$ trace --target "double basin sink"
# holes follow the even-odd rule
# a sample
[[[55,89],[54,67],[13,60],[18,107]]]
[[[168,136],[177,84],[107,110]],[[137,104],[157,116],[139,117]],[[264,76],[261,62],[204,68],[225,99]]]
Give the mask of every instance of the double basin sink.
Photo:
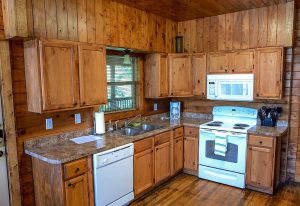
[[[130,136],[134,136],[142,134],[153,131],[158,129],[162,129],[164,127],[162,126],[150,124],[141,124],[141,126],[135,127],[129,127],[120,129],[118,132],[122,133],[123,135]]]

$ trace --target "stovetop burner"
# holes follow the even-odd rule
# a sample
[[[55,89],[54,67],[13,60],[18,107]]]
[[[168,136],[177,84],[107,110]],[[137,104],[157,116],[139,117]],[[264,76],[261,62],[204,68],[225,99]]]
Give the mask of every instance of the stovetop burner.
[[[247,124],[238,123],[233,125],[236,127],[249,127],[249,125]]]
[[[246,128],[244,127],[238,126],[234,126],[233,129],[235,129],[242,130]]]
[[[223,124],[223,122],[219,121],[214,121],[210,123],[217,124]]]
[[[209,126],[220,127],[221,125],[222,124],[214,123],[208,123],[207,126]]]

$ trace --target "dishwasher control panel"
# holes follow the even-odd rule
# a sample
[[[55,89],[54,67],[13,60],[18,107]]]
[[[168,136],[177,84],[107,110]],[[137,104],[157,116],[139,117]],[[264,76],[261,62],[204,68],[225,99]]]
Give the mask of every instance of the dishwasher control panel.
[[[94,165],[96,168],[101,167],[123,159],[128,157],[133,156],[134,148],[133,150],[133,145],[131,142],[130,144],[124,145],[120,147],[115,148],[107,151],[96,154],[93,155],[94,161]]]

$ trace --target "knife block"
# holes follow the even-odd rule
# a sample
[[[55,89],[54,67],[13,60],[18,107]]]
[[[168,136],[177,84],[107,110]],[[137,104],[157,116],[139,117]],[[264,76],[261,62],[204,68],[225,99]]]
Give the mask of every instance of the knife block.
[[[276,126],[277,120],[276,118],[267,118],[263,120],[261,120],[261,126],[274,127]]]

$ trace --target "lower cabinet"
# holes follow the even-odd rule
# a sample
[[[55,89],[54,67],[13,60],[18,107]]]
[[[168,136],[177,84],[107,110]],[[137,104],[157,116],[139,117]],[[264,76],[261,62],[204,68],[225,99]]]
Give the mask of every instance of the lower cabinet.
[[[87,174],[85,174],[80,176],[79,176],[69,180],[65,182],[65,191],[66,205],[69,206],[77,206],[88,205],[89,201],[88,196],[88,181]]]
[[[155,147],[155,183],[157,183],[165,179],[170,176],[171,172],[170,163],[170,142],[165,142],[167,143],[164,143]]]
[[[181,137],[174,138],[174,142],[173,145],[174,143],[173,149],[174,147],[174,171],[175,173],[183,169],[183,136],[179,136]]]
[[[193,174],[197,174],[198,168],[198,152],[199,144],[198,146],[199,134],[199,128],[193,127],[185,127],[184,130],[184,169],[188,170],[189,171]]]
[[[34,184],[35,198],[35,202],[37,206],[50,206],[54,205],[61,206],[83,206],[81,205],[93,206],[94,204],[93,174],[92,173],[92,156],[86,158],[80,159],[69,163],[63,164],[50,164],[41,160],[34,158],[32,159],[33,171]]]
[[[250,135],[249,138],[247,152],[247,165],[246,184],[248,188],[259,191],[267,193],[272,194],[280,181],[280,155],[281,141],[280,137],[269,137]]]
[[[154,137],[151,137],[134,143],[134,192],[136,196],[138,194],[153,186],[154,184]]]

